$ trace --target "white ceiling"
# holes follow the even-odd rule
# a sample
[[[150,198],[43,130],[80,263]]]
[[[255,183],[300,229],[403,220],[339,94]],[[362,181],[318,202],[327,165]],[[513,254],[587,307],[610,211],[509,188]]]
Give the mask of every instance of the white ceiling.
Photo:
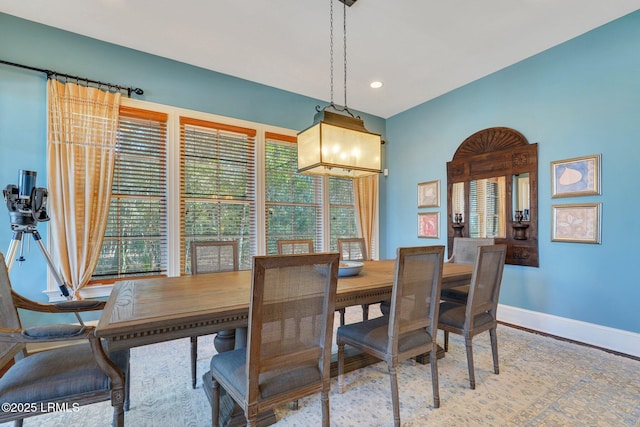
[[[386,118],[468,83],[636,10],[640,9],[640,0],[360,0],[347,10],[348,107]],[[63,0],[0,0],[0,12],[6,13],[66,30],[326,101],[330,101],[329,64],[329,0]],[[334,102],[344,105],[342,39],[342,3],[334,3]],[[381,80],[385,85],[376,91],[368,87],[371,80]]]

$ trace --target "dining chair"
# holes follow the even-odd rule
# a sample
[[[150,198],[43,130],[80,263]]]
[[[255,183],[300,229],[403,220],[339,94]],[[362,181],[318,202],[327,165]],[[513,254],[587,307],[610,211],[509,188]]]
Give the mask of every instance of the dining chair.
[[[228,271],[236,271],[239,269],[238,250],[238,241],[191,241],[190,246],[191,268],[191,274],[210,273]],[[190,336],[191,350],[191,360],[192,388],[196,389],[197,377],[197,353],[198,349],[197,336]],[[231,343],[235,337],[235,330],[225,330],[217,333],[218,342],[226,342]]]
[[[212,420],[212,425],[217,426],[220,412],[220,385],[243,410],[249,426],[256,426],[258,414],[303,397],[321,392],[322,424],[329,427],[330,364],[339,255],[335,252],[322,254],[254,256],[247,347],[217,354],[212,357],[210,365]]]
[[[15,421],[15,426],[21,426],[24,418],[66,409],[71,410],[78,406],[111,400],[113,408],[112,425],[124,426],[124,412],[128,407],[129,349],[112,352],[107,357],[99,339],[94,335],[95,327],[79,324],[44,325],[27,328],[22,328],[17,309],[51,313],[74,313],[104,309],[105,301],[66,301],[54,304],[43,304],[32,301],[12,291],[4,256],[0,252],[0,372],[4,372],[0,378],[0,399],[4,405],[0,415],[0,423]],[[53,343],[58,346],[53,349],[27,354],[26,349],[27,344],[38,344]]]
[[[472,276],[468,298],[466,304],[461,304],[447,301],[441,302],[438,328],[444,330],[444,349],[448,351],[450,332],[464,336],[465,341],[470,385],[470,389],[475,389],[475,382],[472,341],[473,337],[488,330],[490,335],[494,369],[495,374],[499,374],[498,351],[496,331],[497,323],[497,309],[500,289],[506,256],[507,246],[501,243],[500,245],[480,246],[477,255]]]
[[[341,260],[358,261],[364,261],[369,259],[367,255],[368,252],[366,246],[364,238],[338,238],[337,240],[338,250]],[[340,317],[340,325],[345,325],[346,309],[343,308],[338,310]],[[363,320],[367,320],[368,318],[369,308],[370,304],[362,304]]]
[[[227,271],[237,271],[239,267],[238,252],[238,241],[192,241],[190,245],[191,263],[191,274],[197,274]]]
[[[298,239],[288,240],[277,240],[277,250],[279,255],[298,254],[309,254],[314,253],[314,249],[313,240],[309,239]],[[297,410],[298,408],[298,400],[295,400],[292,405],[292,409]]]
[[[450,263],[465,264],[474,264],[479,246],[491,245],[495,244],[495,238],[473,238],[455,237],[453,243],[452,256],[444,262]],[[443,300],[460,303],[466,303],[469,291],[469,284],[452,288],[443,289],[441,297]]]
[[[430,358],[434,408],[438,408],[440,401],[439,396],[436,339],[444,254],[444,246],[424,246],[416,247],[397,248],[395,271],[389,315],[342,326],[337,329],[339,391],[344,392],[344,369],[345,345],[349,345],[386,362],[389,370],[393,408],[394,425],[400,426],[400,416],[397,368],[400,362],[426,353],[430,353]]]
[[[296,254],[309,254],[314,253],[314,244],[312,239],[300,239],[296,240],[277,240],[277,252],[279,255]]]
[[[342,260],[348,260],[363,261],[369,259],[367,255],[368,253],[365,242],[364,238],[337,238],[338,251]]]

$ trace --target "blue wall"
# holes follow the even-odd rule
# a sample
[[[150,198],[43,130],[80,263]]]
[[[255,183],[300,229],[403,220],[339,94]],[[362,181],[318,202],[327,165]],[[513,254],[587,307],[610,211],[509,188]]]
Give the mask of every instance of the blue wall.
[[[629,270],[636,260],[634,242],[640,228],[633,215],[640,205],[634,183],[630,180],[640,154],[640,11],[384,121],[364,114],[368,129],[385,134],[385,165],[391,174],[381,178],[381,257],[391,257],[399,245],[445,244],[446,227],[441,223],[441,240],[416,238],[416,183],[438,178],[446,189],[446,165],[462,140],[476,131],[497,125],[514,128],[539,145],[539,208],[540,268],[507,266],[501,296],[503,304],[640,333],[640,321],[636,303],[640,298],[640,281]],[[0,14],[0,59],[121,84],[139,86],[145,90],[144,100],[300,130],[310,124],[315,105],[324,102],[228,76]],[[17,169],[25,168],[39,171],[38,186],[45,186],[46,95],[43,75],[0,65],[0,186],[17,182]],[[550,161],[597,153],[602,153],[602,196],[566,199],[550,199]],[[603,202],[602,245],[559,243],[550,241],[550,215],[552,203]],[[14,265],[11,276],[17,289],[33,299],[44,300],[45,264],[34,245],[23,266]],[[8,221],[0,229],[0,252],[5,250],[11,238]],[[441,191],[442,222],[446,213],[446,194]],[[46,227],[38,229],[46,236]]]
[[[396,246],[432,243],[416,237],[416,183],[439,179],[446,190],[446,165],[461,142],[476,131],[495,126],[511,127],[522,133],[531,143],[539,143],[539,268],[506,266],[500,302],[512,306],[634,332],[640,332],[638,305],[640,298],[640,280],[632,269],[637,265],[636,239],[640,227],[634,213],[640,210],[639,193],[635,179],[640,155],[640,12],[636,12],[607,25],[393,117],[387,120],[388,153],[387,204],[388,221],[384,224],[387,237],[387,254]],[[550,161],[602,153],[602,196],[551,199]],[[602,241],[601,245],[551,242],[551,204],[602,202]],[[441,243],[446,245],[446,194],[444,190],[441,195]]]

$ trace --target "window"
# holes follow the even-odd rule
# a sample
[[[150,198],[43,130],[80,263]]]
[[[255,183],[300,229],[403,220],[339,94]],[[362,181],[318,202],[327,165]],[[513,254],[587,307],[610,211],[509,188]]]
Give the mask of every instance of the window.
[[[337,250],[337,237],[357,237],[352,180],[347,178],[312,176],[297,173],[297,153],[296,138],[287,130],[275,132],[268,126],[134,100],[125,100],[121,108],[113,191],[107,228],[98,266],[91,282],[104,284],[121,279],[190,273],[189,243],[194,240],[237,240],[239,247],[239,268],[250,270],[253,256],[257,254],[276,254],[279,239],[313,239],[316,251]],[[103,295],[99,289],[93,288],[91,297]],[[58,294],[51,286],[51,296]]]
[[[267,133],[265,137],[266,142],[265,147],[265,205],[267,254],[277,254],[277,241],[284,239],[313,239],[316,252],[322,249],[322,177],[297,173],[297,153],[296,138],[272,133]]]
[[[356,225],[353,185],[353,180],[349,178],[329,177],[329,193],[330,215],[330,251],[338,251],[337,239],[342,238],[359,237],[357,232]]]
[[[120,110],[120,120],[116,146],[116,157],[108,221],[99,261],[91,280],[105,281],[109,279],[166,274],[167,262],[167,206],[166,197],[167,191],[166,166],[167,115],[150,111],[122,106]]]
[[[504,200],[505,177],[503,177],[474,180],[470,182],[470,237],[482,238],[489,237],[505,237],[505,224],[501,222],[499,217],[498,212],[504,212],[505,198]]]
[[[181,231],[180,272],[190,272],[190,255],[188,251],[191,240],[238,240],[239,266],[242,270],[251,268],[251,256],[255,254],[256,219],[255,214],[255,130],[196,119],[180,117],[180,174],[181,190],[180,207]]]

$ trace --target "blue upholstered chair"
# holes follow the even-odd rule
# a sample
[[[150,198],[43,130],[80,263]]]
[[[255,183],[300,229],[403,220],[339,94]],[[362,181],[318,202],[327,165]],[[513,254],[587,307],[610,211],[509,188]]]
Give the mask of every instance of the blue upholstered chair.
[[[191,274],[199,274],[230,271],[237,271],[239,267],[238,241],[192,241],[190,244]],[[191,352],[191,360],[192,388],[195,389],[197,381],[197,357],[198,349],[197,336],[190,336]],[[226,346],[233,343],[235,339],[235,330],[225,330],[219,332],[216,337],[216,348],[220,347],[224,350]]]
[[[248,426],[255,426],[259,414],[300,398],[320,392],[322,405],[322,425],[329,427],[330,361],[339,257],[337,253],[322,254],[261,256],[254,257],[247,347],[214,355],[210,364],[210,374],[211,386],[212,424],[217,427],[220,410],[220,385],[244,411]]]
[[[386,362],[389,370],[393,408],[394,425],[400,426],[400,411],[396,366],[402,361],[430,352],[430,358],[434,407],[439,408],[439,397],[436,338],[444,253],[444,246],[414,247],[398,248],[389,315],[342,326],[337,329],[339,391],[344,391],[344,361],[345,345],[349,345]]]
[[[296,240],[277,240],[277,252],[279,255],[298,254],[307,254],[314,253],[314,247],[313,240],[309,239],[300,239]]]
[[[368,254],[364,238],[338,238],[337,240],[338,250],[341,260],[356,261],[365,261],[369,259],[367,254]],[[369,308],[370,304],[362,304],[363,320],[367,320],[368,318]],[[344,308],[338,310],[340,314],[340,325],[344,325],[345,323],[346,310]]]
[[[444,349],[448,351],[448,341],[450,332],[464,336],[465,341],[468,365],[470,388],[475,390],[475,381],[472,342],[474,336],[486,331],[490,333],[494,370],[495,374],[499,373],[497,338],[496,334],[497,322],[497,309],[500,289],[506,256],[507,246],[503,245],[480,246],[477,253],[467,301],[463,304],[445,301],[441,303],[438,328],[444,330]]]
[[[6,370],[0,378],[0,400],[4,403],[20,403],[10,411],[4,410],[0,412],[0,423],[14,420],[19,427],[24,418],[49,412],[57,408],[67,407],[72,409],[76,406],[110,400],[113,407],[113,426],[124,426],[124,411],[128,398],[129,350],[114,352],[107,357],[99,340],[94,333],[94,327],[68,324],[41,326],[22,329],[16,308],[52,313],[65,313],[103,309],[104,301],[72,301],[55,304],[41,304],[24,298],[12,291],[4,257],[0,253],[0,371]],[[76,340],[80,343],[26,355],[26,345],[30,343],[60,343]]]
[[[455,237],[453,241],[453,248],[451,257],[444,262],[450,263],[465,264],[475,264],[477,254],[479,246],[491,245],[495,244],[495,238],[473,238]],[[469,285],[465,285],[442,290],[441,298],[446,301],[461,303],[466,303],[469,291]]]

